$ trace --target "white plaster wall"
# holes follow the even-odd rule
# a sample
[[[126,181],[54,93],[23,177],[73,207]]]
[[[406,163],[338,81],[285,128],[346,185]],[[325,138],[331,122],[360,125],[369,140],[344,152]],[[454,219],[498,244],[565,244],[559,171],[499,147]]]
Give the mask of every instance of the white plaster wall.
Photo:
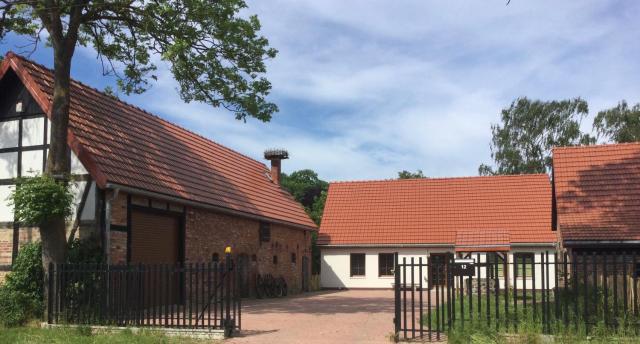
[[[0,153],[0,179],[16,178],[18,174],[17,172],[18,160],[18,152],[12,152],[10,153]]]
[[[15,186],[11,185],[0,185],[0,222],[13,222],[14,218],[13,213],[13,207],[9,206],[7,199]]]
[[[82,199],[82,196],[86,187],[90,188],[83,210],[81,217],[81,220],[93,220],[95,213],[95,206],[96,188],[94,182],[88,183],[84,181],[76,182],[74,188],[73,186],[74,202],[75,206],[73,211],[72,218],[74,221],[77,215],[78,208]]]
[[[524,286],[528,289],[542,289],[547,285],[546,278],[547,274],[546,267],[548,266],[549,288],[555,288],[555,282],[554,247],[542,248],[527,248],[523,247],[514,249],[508,253],[507,275],[510,288],[516,287],[521,290]],[[514,254],[519,252],[528,253],[534,253],[535,271],[535,281],[528,268],[526,279],[521,277],[515,278],[514,263]],[[482,266],[478,269],[476,266],[476,274],[473,278],[486,278],[488,272],[486,266]],[[483,253],[477,254],[473,253],[471,258],[477,261],[479,255],[480,263],[486,263],[488,257]],[[504,270],[502,275],[500,275],[499,285],[500,289],[505,287]],[[542,264],[543,256],[545,261],[548,260],[550,265],[545,265],[544,269]],[[522,269],[521,264],[518,268]],[[548,256],[544,255],[548,252]],[[531,264],[526,265],[531,266]]]
[[[23,119],[22,144],[24,147],[29,146],[42,145],[44,140],[44,118],[32,118],[28,119]]]
[[[23,125],[22,142],[24,147],[44,144],[44,118],[33,118],[31,119],[23,119]],[[43,150],[22,151],[22,168],[21,175],[26,176],[31,176],[42,173]],[[4,122],[0,122],[0,148],[18,147],[19,120]],[[18,177],[17,165],[18,153],[0,153],[0,180]],[[13,210],[8,204],[7,199],[14,185],[0,185],[0,222],[13,222]],[[80,220],[94,220],[95,216],[96,186],[93,182],[88,186],[91,188]],[[78,182],[72,189],[74,196],[74,212],[71,219],[75,219],[78,206],[88,182]],[[71,174],[76,175],[89,174],[73,152],[71,158]],[[50,138],[50,124],[47,137]]]
[[[33,176],[42,174],[43,158],[43,150],[37,150],[35,151],[23,151],[22,154],[21,176],[26,177]]]
[[[413,257],[416,265],[421,257],[423,264],[427,264],[429,255],[435,253],[452,252],[452,250],[428,248],[420,249],[396,248],[321,248],[321,287],[326,288],[392,288],[394,281],[393,277],[378,276],[378,254],[398,252],[401,264],[406,257],[406,263],[410,264]],[[514,252],[523,252],[534,253],[534,259],[537,264],[535,268],[535,280],[529,275],[526,279],[520,278],[514,279],[513,264],[509,264],[507,274],[510,287],[517,287],[520,291],[524,286],[528,289],[543,289],[543,269],[540,263],[544,255],[547,251],[550,264],[554,262],[553,247],[547,248],[518,248],[508,253],[509,263],[514,262]],[[350,276],[350,253],[365,253],[365,276]],[[424,266],[421,277],[417,265],[414,270],[414,284],[418,285],[422,276],[423,287],[428,288],[428,269]],[[555,267],[551,265],[548,272],[550,289],[555,287]],[[487,278],[487,267],[482,266],[476,270],[474,278]],[[473,253],[472,258],[477,261],[479,255],[481,264],[486,262],[486,254],[482,253],[477,254]],[[411,275],[408,271],[411,267],[407,267],[406,284],[411,284]],[[505,288],[505,279],[501,276],[499,287]],[[404,283],[404,275],[401,275],[401,283]],[[459,284],[459,280],[457,277],[454,283]]]
[[[429,253],[442,253],[448,251],[444,248],[441,249],[431,248],[321,248],[321,287],[326,288],[393,288],[394,276],[378,276],[378,253],[391,253],[398,252],[399,261],[403,262],[405,258],[408,265],[412,257],[416,265],[421,257],[423,264],[427,263]],[[365,276],[350,276],[350,253],[365,253]],[[426,288],[428,272],[424,267],[421,276],[417,265],[414,270],[414,284],[418,284],[421,278]],[[411,274],[407,272],[406,281],[407,285],[411,283]],[[404,275],[401,275],[401,282],[403,281]]]
[[[70,158],[71,166],[70,171],[72,175],[81,175],[88,174],[88,172],[86,169],[79,160],[75,154],[75,153],[71,152],[71,160]]]
[[[10,148],[18,146],[19,132],[19,120],[14,120],[12,121],[0,122],[0,148]]]

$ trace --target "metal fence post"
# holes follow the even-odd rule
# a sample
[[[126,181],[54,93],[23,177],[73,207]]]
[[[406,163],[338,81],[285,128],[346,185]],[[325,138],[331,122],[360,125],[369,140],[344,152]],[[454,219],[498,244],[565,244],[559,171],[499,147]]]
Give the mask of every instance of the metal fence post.
[[[230,247],[225,248],[226,277],[226,289],[225,300],[226,304],[225,317],[225,332],[231,334],[233,330],[234,325],[231,319],[231,295],[230,291],[231,287],[231,274],[232,266],[231,255],[231,251]]]
[[[397,251],[394,255],[394,260],[395,264],[394,271],[394,282],[395,304],[394,329],[395,329],[394,338],[395,342],[399,342],[400,324],[400,316],[401,312],[400,307],[401,304],[400,299],[400,268],[399,263],[398,254]]]

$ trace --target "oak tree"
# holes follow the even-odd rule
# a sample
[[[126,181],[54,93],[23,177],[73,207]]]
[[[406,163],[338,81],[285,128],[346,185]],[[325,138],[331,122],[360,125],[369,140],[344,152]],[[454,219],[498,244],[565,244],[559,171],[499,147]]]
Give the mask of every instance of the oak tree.
[[[71,170],[67,148],[72,60],[77,46],[92,47],[102,62],[103,74],[115,75],[120,90],[127,95],[144,92],[157,77],[155,73],[160,62],[167,63],[178,85],[181,98],[186,102],[197,101],[228,109],[239,119],[255,118],[267,122],[277,110],[277,106],[266,99],[272,86],[264,76],[266,71],[265,60],[276,56],[276,50],[270,47],[267,39],[259,34],[260,23],[257,17],[239,14],[248,6],[243,0],[151,0],[145,1],[119,0],[0,0],[0,41],[10,33],[29,39],[35,51],[42,39],[52,48],[54,81],[51,112],[51,142],[45,173],[63,182]],[[43,246],[43,261],[46,267],[49,262],[63,262],[66,248],[64,216],[55,216],[40,227]]]

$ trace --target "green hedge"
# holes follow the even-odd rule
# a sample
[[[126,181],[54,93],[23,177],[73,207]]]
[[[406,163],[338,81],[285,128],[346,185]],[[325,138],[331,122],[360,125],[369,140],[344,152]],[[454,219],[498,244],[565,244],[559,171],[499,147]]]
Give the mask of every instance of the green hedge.
[[[44,308],[44,291],[43,287],[44,275],[42,264],[42,251],[40,241],[21,246],[17,257],[12,267],[12,271],[6,276],[5,283],[0,286],[0,326],[9,327],[22,325],[31,319],[42,319]],[[70,244],[66,262],[73,263],[103,263],[102,251],[95,240],[82,240],[76,239]]]
[[[22,325],[28,320],[32,318],[40,318],[43,313],[43,275],[42,262],[41,245],[38,241],[37,243],[29,243],[21,247],[18,255],[12,267],[12,271],[7,275],[4,283],[0,287],[0,324],[5,327]]]

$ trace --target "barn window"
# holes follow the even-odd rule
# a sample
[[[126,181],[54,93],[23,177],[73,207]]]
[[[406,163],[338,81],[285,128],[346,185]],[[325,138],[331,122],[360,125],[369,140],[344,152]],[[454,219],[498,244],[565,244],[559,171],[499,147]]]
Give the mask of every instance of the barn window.
[[[260,242],[269,242],[270,240],[270,223],[266,222],[260,222],[259,230],[259,234]]]
[[[350,274],[352,277],[355,276],[365,276],[365,254],[363,253],[351,253],[350,256]]]
[[[515,261],[514,271],[516,278],[521,278],[525,277],[527,278],[531,278],[533,269],[534,257],[534,253],[514,253],[514,263]]]
[[[378,258],[379,276],[393,276],[394,260],[394,254],[392,253],[380,253]]]

